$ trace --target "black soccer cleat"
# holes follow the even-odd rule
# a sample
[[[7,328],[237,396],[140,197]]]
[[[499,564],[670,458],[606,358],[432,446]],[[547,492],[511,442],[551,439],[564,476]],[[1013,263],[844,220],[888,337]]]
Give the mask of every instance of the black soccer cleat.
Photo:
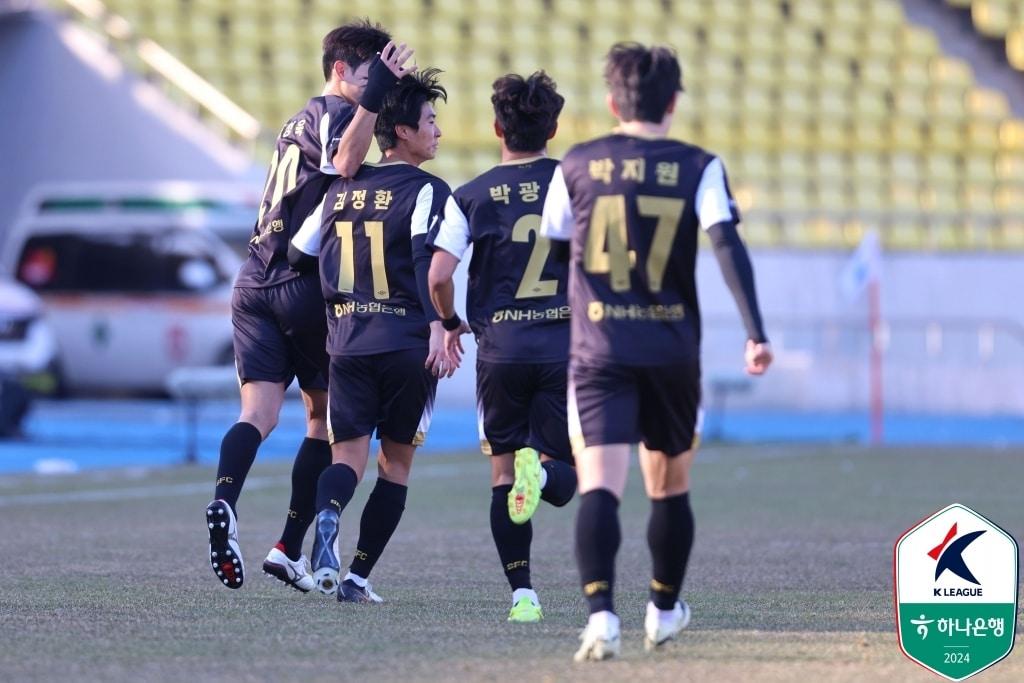
[[[365,587],[361,587],[350,579],[346,579],[339,584],[337,594],[337,600],[340,602],[363,603],[382,603],[383,599],[372,590],[372,586],[368,581]]]
[[[244,563],[239,549],[237,531],[237,520],[231,507],[226,501],[218,499],[211,502],[206,509],[206,514],[209,537],[209,561],[214,572],[222,583],[229,588],[236,589],[242,586],[244,579]]]

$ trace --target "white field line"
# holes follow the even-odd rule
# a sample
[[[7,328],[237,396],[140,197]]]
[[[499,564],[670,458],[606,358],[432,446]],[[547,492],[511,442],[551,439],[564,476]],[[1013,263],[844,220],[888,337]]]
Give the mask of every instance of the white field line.
[[[200,482],[96,489],[84,491],[46,492],[0,496],[0,508],[46,504],[105,502],[118,500],[163,497],[192,496],[201,493],[210,493],[212,489],[212,480]],[[424,463],[414,467],[411,477],[411,486],[418,479],[449,477],[464,472],[466,468],[452,463],[436,464]],[[245,481],[245,490],[264,489],[276,486],[284,487],[289,485],[290,474],[283,474],[279,477],[251,477]],[[364,481],[372,481],[376,479],[376,471],[368,471],[364,477]]]

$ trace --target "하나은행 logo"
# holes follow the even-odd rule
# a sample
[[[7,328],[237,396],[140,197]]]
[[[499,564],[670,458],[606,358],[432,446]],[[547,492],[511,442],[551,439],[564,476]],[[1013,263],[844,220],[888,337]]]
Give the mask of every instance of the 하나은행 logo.
[[[894,572],[897,631],[901,649],[913,661],[947,679],[959,681],[988,668],[1008,655],[1013,645],[1017,604],[1018,547],[1013,537],[991,521],[966,506],[955,504],[940,510],[911,528],[898,539],[894,551]]]

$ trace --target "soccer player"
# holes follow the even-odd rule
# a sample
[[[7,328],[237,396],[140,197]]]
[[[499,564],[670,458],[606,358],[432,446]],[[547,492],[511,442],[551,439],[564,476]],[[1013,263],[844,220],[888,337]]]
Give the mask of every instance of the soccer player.
[[[550,241],[537,235],[544,198],[558,161],[546,157],[546,143],[555,133],[564,100],[547,74],[536,72],[527,79],[512,73],[494,81],[492,99],[495,115],[495,131],[501,142],[501,163],[455,191],[446,204],[444,219],[429,240],[434,250],[430,271],[431,296],[446,330],[446,353],[454,364],[461,362],[460,334],[468,329],[455,312],[452,275],[470,243],[474,245],[467,292],[467,316],[477,341],[477,400],[483,452],[491,456],[491,486],[490,524],[497,551],[513,594],[509,622],[537,622],[543,613],[532,585],[529,560],[532,537],[531,517],[541,498],[558,507],[565,505],[575,493],[576,479],[568,436],[566,405],[569,323],[566,293],[568,251],[552,254]]]
[[[302,540],[315,514],[314,497],[318,475],[331,463],[325,423],[328,358],[325,349],[326,328],[317,273],[292,270],[287,259],[289,241],[321,200],[334,174],[353,174],[367,153],[383,95],[414,67],[404,67],[412,52],[404,44],[396,46],[379,26],[359,20],[332,30],[323,40],[324,91],[285,123],[277,139],[256,224],[249,246],[249,256],[237,276],[232,304],[235,362],[239,379],[242,408],[239,419],[223,436],[213,501],[206,508],[211,566],[220,581],[231,589],[242,587],[245,571],[237,534],[237,501],[260,444],[276,426],[287,386],[297,376],[306,410],[307,429],[294,461],[290,507],[280,542],[268,553],[263,570],[304,593],[314,586],[301,553]]]
[[[374,133],[384,156],[379,164],[365,164],[352,179],[336,179],[327,192],[319,235],[305,229],[293,239],[293,246],[308,254],[319,252],[322,291],[327,307],[330,362],[328,428],[334,462],[319,477],[316,498],[317,515],[312,559],[313,577],[319,590],[344,602],[382,602],[367,579],[402,517],[414,451],[424,440],[431,418],[437,377],[455,370],[445,365],[444,331],[430,303],[427,284],[430,255],[424,243],[430,226],[439,216],[451,191],[445,182],[418,167],[436,155],[440,134],[433,103],[447,94],[437,81],[437,69],[428,69],[417,75],[406,75],[385,99]],[[339,584],[338,536],[340,517],[365,471],[373,432],[380,441],[376,483],[363,510],[355,556],[344,579]]]
[[[647,650],[674,638],[689,623],[690,609],[679,597],[692,544],[694,524],[689,499],[689,472],[697,443],[700,395],[700,318],[694,275],[699,231],[707,233],[725,278],[737,302],[747,333],[745,360],[748,373],[761,375],[773,360],[757,303],[751,263],[737,230],[739,218],[720,159],[701,148],[666,138],[682,82],[679,62],[669,48],[619,42],[610,49],[605,66],[609,108],[620,124],[612,134],[572,147],[555,173],[543,212],[541,233],[551,239],[571,240],[569,303],[572,309],[569,392],[569,424],[579,476],[580,503],[575,530],[577,562],[590,615],[575,660],[602,660],[619,654],[621,626],[613,608],[614,561],[620,542],[618,507],[625,486],[632,444],[640,442],[640,463],[651,510],[646,534],[654,568],[644,626]]]

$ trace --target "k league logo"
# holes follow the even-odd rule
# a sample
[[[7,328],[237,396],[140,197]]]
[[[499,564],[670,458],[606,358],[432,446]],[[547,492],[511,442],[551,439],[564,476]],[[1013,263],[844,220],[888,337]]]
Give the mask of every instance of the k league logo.
[[[897,629],[901,648],[911,660],[948,679],[958,681],[973,675],[1003,659],[1012,649],[1016,621],[1018,548],[1012,536],[978,513],[962,505],[954,504],[934,514],[907,531],[895,544],[894,559]]]

